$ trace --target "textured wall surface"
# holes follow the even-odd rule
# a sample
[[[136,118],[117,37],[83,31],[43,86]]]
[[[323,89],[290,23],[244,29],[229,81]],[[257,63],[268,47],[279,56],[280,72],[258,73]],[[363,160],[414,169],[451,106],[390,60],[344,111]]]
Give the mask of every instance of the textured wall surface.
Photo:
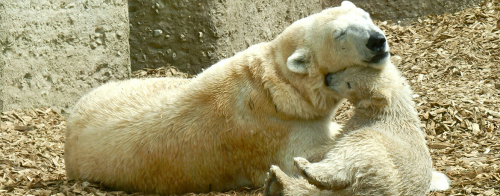
[[[144,68],[154,68],[169,65],[177,66],[181,71],[195,74],[223,58],[231,56],[236,52],[243,50],[253,44],[272,39],[293,21],[322,10],[322,3],[318,0],[278,1],[272,0],[254,1],[232,0],[209,1],[201,0],[155,0],[149,1],[129,0],[130,30],[131,60],[132,71]]]
[[[341,5],[342,0],[303,0],[283,1],[269,0],[255,1],[233,0],[191,0],[155,0],[149,1],[129,0],[130,29],[131,61],[132,70],[138,70],[144,68],[155,68],[170,65],[176,66],[182,71],[194,74],[224,58],[229,57],[253,44],[271,40],[292,22],[308,15],[319,12],[324,8]],[[431,14],[441,14],[445,12],[455,12],[463,8],[477,4],[482,0],[351,0],[358,6],[371,13],[372,18],[379,20],[390,20],[394,21]]]
[[[147,68],[155,68],[169,65],[176,66],[182,71],[195,74],[224,58],[229,57],[253,44],[271,40],[292,22],[331,6],[339,6],[342,0],[266,0],[256,1],[234,0],[129,0],[39,0],[35,1],[23,0],[1,0],[0,8],[0,111],[33,107],[52,107],[58,111],[67,112],[78,99],[93,88],[109,80],[129,78],[131,71]],[[398,20],[431,14],[440,14],[446,12],[455,12],[463,8],[477,4],[482,0],[352,0],[355,4],[371,13],[372,18],[380,20]]]
[[[129,6],[130,26],[131,64],[133,70],[138,70],[146,67],[153,68],[165,66],[169,64],[173,65],[186,72],[187,71],[193,74],[201,71],[200,65],[210,65],[214,62],[215,40],[211,24],[210,11],[207,1],[203,0],[194,0],[190,1],[182,0],[154,0],[150,1],[134,0],[129,0]]]
[[[84,94],[92,88],[110,80],[128,78],[130,74],[130,58],[128,40],[129,30],[126,0],[97,0],[81,1],[63,0],[49,1],[45,0],[33,1],[8,0],[0,2],[0,93],[0,110],[7,110],[23,108],[51,106],[58,111],[65,112]]]
[[[251,45],[266,41],[272,40],[288,26],[295,21],[321,11],[324,7],[322,0],[306,0],[284,1],[269,0],[255,1],[210,1],[212,26],[215,25],[215,34],[217,38],[215,46],[216,59],[229,57]]]

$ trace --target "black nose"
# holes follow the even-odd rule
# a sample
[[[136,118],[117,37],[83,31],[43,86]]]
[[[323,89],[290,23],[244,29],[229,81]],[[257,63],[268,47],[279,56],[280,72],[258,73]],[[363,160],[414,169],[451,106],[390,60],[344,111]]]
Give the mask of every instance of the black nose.
[[[333,78],[334,78],[332,73],[330,73],[326,75],[325,80],[325,85],[328,86],[332,85],[332,82]]]
[[[385,52],[384,49],[385,51],[386,40],[383,34],[376,32],[378,33],[370,33],[370,36],[366,45],[366,47],[377,54],[379,54]]]

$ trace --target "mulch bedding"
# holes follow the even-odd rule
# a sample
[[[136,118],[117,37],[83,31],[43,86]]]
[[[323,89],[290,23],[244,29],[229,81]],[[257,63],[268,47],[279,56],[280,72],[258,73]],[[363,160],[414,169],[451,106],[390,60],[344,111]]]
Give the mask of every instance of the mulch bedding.
[[[402,26],[392,21],[376,22],[386,33],[392,49],[393,59],[413,86],[418,111],[436,169],[447,174],[453,181],[452,187],[449,191],[429,193],[434,196],[447,195],[500,195],[500,17],[500,1],[485,1],[478,6],[456,13],[436,16],[432,15],[418,19],[410,25]],[[18,111],[1,112],[0,141],[0,195],[142,195],[138,193],[129,194],[119,191],[107,190],[99,185],[86,182],[67,181],[65,174],[63,150],[64,144],[65,119],[50,108],[41,108]],[[134,73],[134,77],[168,76],[191,77],[171,67],[143,70]],[[241,190],[224,193],[212,193],[200,195],[261,195],[260,190]],[[352,106],[347,104],[340,111],[335,119],[342,122],[350,116]]]

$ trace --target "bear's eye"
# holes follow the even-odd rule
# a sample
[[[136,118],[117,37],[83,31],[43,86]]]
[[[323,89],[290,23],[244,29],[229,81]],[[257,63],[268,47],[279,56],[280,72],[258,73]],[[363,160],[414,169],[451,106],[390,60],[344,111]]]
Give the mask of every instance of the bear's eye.
[[[335,34],[335,38],[337,39],[340,39],[346,35],[346,30],[339,30],[341,31],[337,31]]]
[[[347,85],[349,89],[352,89],[351,82],[347,82]]]

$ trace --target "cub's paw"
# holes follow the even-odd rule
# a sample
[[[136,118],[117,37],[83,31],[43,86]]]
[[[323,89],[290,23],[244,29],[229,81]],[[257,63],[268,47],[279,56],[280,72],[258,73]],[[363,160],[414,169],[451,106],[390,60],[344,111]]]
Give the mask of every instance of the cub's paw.
[[[310,163],[307,159],[300,157],[295,157],[294,159],[294,163],[297,168],[299,169],[303,169],[309,165]]]
[[[272,165],[269,172],[268,173],[268,177],[266,180],[264,188],[264,196],[280,196],[284,195],[283,191],[285,186],[289,184],[290,177],[285,174],[278,166],[274,165]]]
[[[295,157],[294,159],[294,163],[296,167],[305,179],[311,184],[321,189],[329,189],[331,185],[328,180],[328,173],[324,168],[317,164],[313,164],[308,161],[307,159],[300,157]]]
[[[313,185],[309,183],[306,179],[302,178],[297,178],[291,177],[286,174],[277,166],[273,165],[268,173],[268,178],[266,179],[266,183],[264,187],[264,196],[306,196],[318,195],[316,196],[323,195],[332,195],[327,193],[322,193],[322,191]]]

